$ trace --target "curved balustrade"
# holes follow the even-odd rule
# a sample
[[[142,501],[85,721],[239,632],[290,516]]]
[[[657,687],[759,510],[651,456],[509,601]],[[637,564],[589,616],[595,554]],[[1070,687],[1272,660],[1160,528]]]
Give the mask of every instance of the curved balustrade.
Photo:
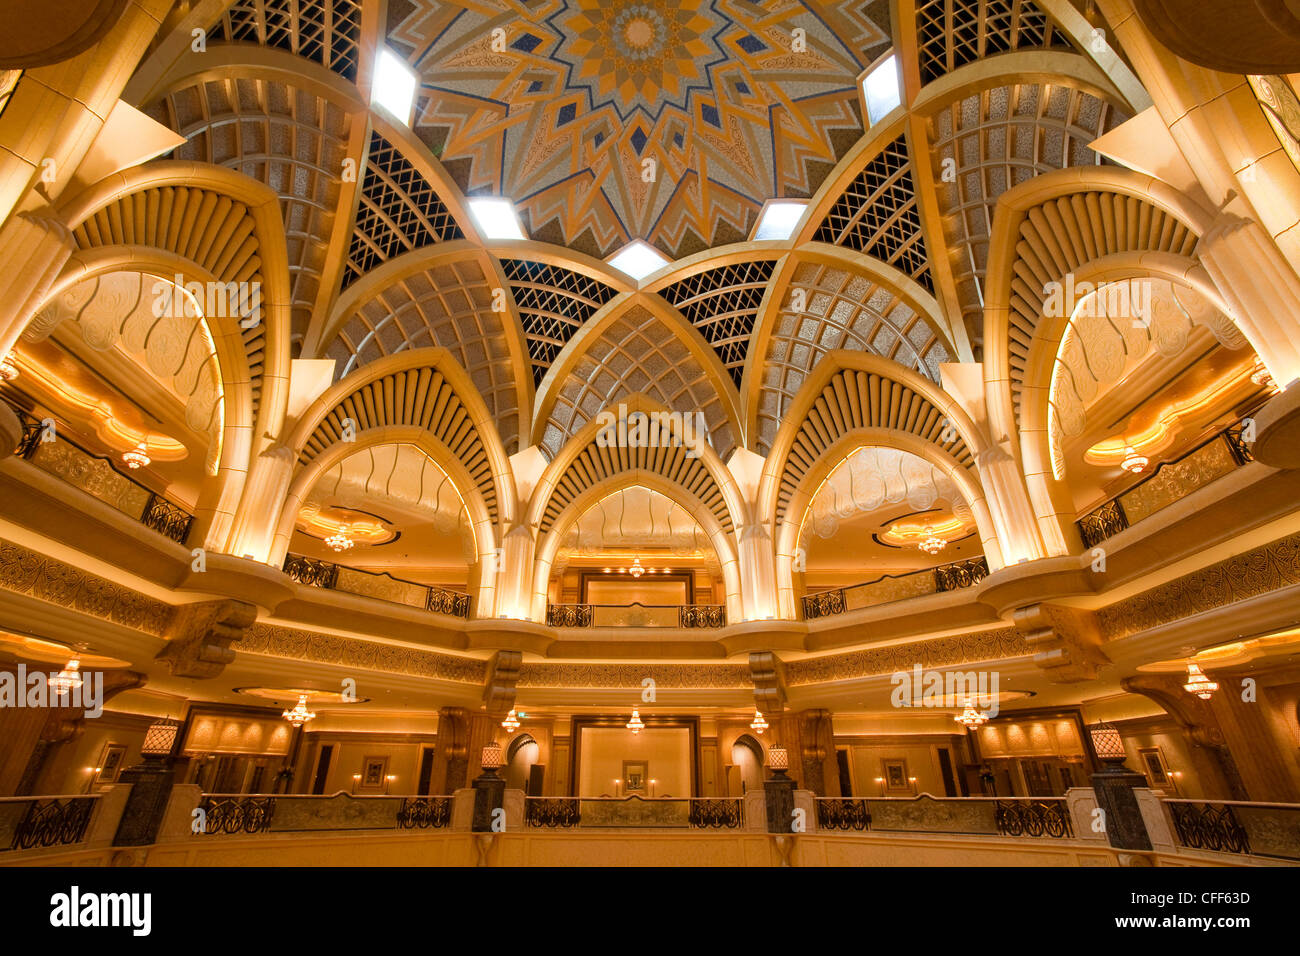
[[[301,555],[287,554],[282,569],[296,582],[305,585],[346,592],[461,618],[468,618],[470,599],[468,594],[434,586],[424,585],[399,579],[385,573],[368,572]]]
[[[805,620],[813,620],[865,608],[932,594],[958,590],[973,586],[990,574],[986,558],[981,555],[971,559],[898,575],[887,575],[866,583],[824,591],[804,596],[802,602]]]
[[[547,625],[556,628],[622,627],[677,627],[687,629],[721,628],[726,625],[726,608],[721,605],[644,605],[635,603],[627,605],[592,605],[588,604],[568,605],[547,605]]]

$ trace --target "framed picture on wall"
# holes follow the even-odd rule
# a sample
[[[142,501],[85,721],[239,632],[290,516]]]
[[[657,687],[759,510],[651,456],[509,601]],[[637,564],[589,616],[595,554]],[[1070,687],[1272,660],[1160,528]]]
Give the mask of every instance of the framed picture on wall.
[[[631,761],[623,760],[623,771],[624,791],[628,794],[636,793],[641,794],[646,793],[648,777],[648,764],[644,761]]]
[[[362,789],[383,789],[385,782],[388,757],[366,757],[363,762],[362,777],[360,785]]]
[[[104,747],[98,765],[99,770],[94,779],[95,784],[110,784],[115,783],[122,769],[122,765],[127,749],[125,745],[109,742]]]
[[[1153,789],[1168,789],[1171,785],[1169,774],[1160,747],[1139,748],[1139,756],[1145,773]]]
[[[909,777],[906,758],[881,758],[881,765],[885,793],[902,793],[911,794],[913,790]]]

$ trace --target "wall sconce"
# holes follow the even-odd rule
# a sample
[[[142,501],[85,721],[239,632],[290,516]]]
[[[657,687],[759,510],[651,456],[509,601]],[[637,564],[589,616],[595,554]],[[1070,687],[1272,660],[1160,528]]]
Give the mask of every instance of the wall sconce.
[[[884,795],[884,782],[885,782],[883,777],[876,777],[875,780],[878,786],[880,794],[883,798]]]
[[[388,794],[392,783],[396,780],[396,775],[390,774],[385,777],[385,795]]]
[[[359,773],[354,773],[352,776],[352,788],[351,792],[355,795],[357,786],[359,785],[362,775]]]
[[[913,776],[908,778],[914,794],[918,794],[918,782],[917,778]]]

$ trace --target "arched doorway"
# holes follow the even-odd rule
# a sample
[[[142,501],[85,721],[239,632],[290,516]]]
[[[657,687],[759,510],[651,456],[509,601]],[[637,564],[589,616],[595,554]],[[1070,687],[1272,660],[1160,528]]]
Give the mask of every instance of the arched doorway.
[[[744,734],[738,738],[732,747],[732,764],[739,779],[740,794],[744,793],[751,789],[761,789],[763,785],[762,769],[764,760],[764,751],[762,746],[752,735]]]
[[[529,734],[525,733],[514,739],[507,748],[506,761],[506,789],[526,790],[533,766],[537,763],[540,753],[539,743]]]

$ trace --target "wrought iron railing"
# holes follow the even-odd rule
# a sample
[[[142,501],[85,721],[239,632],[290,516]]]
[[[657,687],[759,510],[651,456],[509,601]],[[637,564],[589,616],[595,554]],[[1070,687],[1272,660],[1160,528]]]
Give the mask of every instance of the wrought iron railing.
[[[332,590],[340,590],[380,600],[388,600],[409,605],[415,599],[424,610],[462,618],[469,617],[470,596],[462,592],[402,580],[387,574],[379,574],[341,566],[328,561],[295,554],[287,554],[282,568],[293,580],[301,584]],[[398,599],[381,592],[392,586],[398,587],[402,592]],[[357,582],[375,582],[374,594],[368,589],[357,586]],[[343,579],[346,574],[350,582],[345,588]]]
[[[580,604],[578,605],[548,605],[547,616],[547,625],[551,627],[585,628],[592,625],[594,609],[592,605]]]
[[[27,798],[4,803],[27,803],[21,817],[13,829],[13,836],[8,846],[0,846],[0,850],[22,850],[72,845],[83,842],[99,796],[79,796],[75,797]]]
[[[688,820],[693,828],[738,829],[743,823],[743,801],[738,798],[692,798],[690,804]]]
[[[685,605],[680,608],[679,615],[679,626],[683,628],[720,628],[726,625],[726,618],[725,607],[720,605]]]
[[[817,825],[819,829],[832,829],[865,831],[869,829],[871,820],[866,799],[832,798],[817,798],[815,804]]]
[[[1239,823],[1230,804],[1168,800],[1166,804],[1170,812],[1179,844],[1190,849],[1223,851],[1242,854],[1252,854],[1248,833]]]
[[[263,833],[268,829],[275,812],[275,797],[262,795],[222,795],[204,794],[199,807],[203,812],[204,827],[202,833],[209,834]]]
[[[573,798],[559,798],[527,797],[525,801],[526,807],[525,815],[526,825],[531,827],[562,828],[578,827],[581,819],[579,799]]]
[[[1063,838],[1074,837],[1073,828],[1066,800],[1031,798],[1010,800],[1001,799],[995,800],[995,819],[998,833],[1007,836],[1018,836]]]
[[[1165,470],[1179,465],[1196,455],[1205,453],[1210,446],[1220,442],[1225,447],[1232,466],[1240,467],[1254,461],[1249,445],[1243,438],[1246,420],[1243,418],[1177,458],[1161,463],[1148,475],[1121,493],[1075,521],[1084,547],[1090,549],[1130,527],[1144,515],[1132,520],[1125,508],[1122,500],[1160,478]],[[1215,478],[1202,476],[1203,485],[1209,483]]]
[[[723,628],[727,623],[725,605],[669,605],[647,606],[636,604],[626,605],[550,604],[547,610],[547,625],[556,628],[586,628],[596,626],[635,626],[678,627],[688,629]],[[626,619],[628,611],[642,616],[629,623]]]
[[[80,489],[131,516],[149,528],[180,544],[185,544],[195,519],[186,510],[153,491],[120,469],[111,458],[94,454],[67,436],[51,419],[39,420],[20,408],[10,404],[23,425],[23,433],[15,450],[15,454],[78,488],[77,482],[71,480],[66,469],[61,470],[38,454],[46,443],[55,442],[74,451],[77,457],[76,472],[83,473],[89,468],[108,469],[102,474],[113,473],[115,480],[128,483],[134,490],[130,496],[123,496],[117,501],[109,500],[84,486]]]
[[[949,592],[973,586],[989,575],[989,568],[985,557],[980,555],[970,559],[898,575],[887,575],[872,581],[862,584],[824,591],[804,596],[802,602],[805,620],[811,620],[841,614],[848,610],[848,591],[891,582],[917,582],[917,594]],[[874,603],[887,603],[907,598],[895,595]],[[933,591],[924,590],[930,586],[931,581],[933,585]]]
[[[404,797],[397,813],[397,824],[400,829],[442,829],[450,826],[452,805],[452,798],[448,796],[435,796],[431,797]]]

